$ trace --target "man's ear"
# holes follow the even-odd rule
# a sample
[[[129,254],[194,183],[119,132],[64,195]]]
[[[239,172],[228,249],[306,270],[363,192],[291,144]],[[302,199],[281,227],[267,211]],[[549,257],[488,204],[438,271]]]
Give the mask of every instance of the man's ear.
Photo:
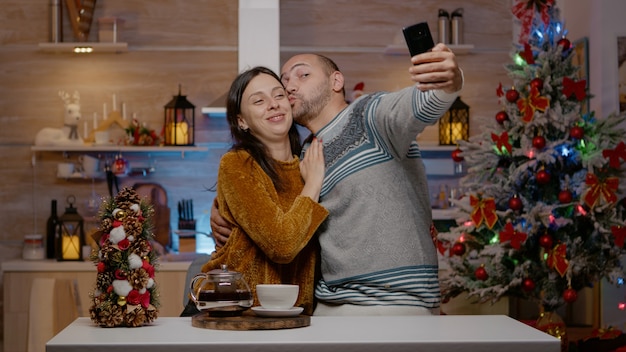
[[[344,83],[345,83],[343,74],[338,71],[336,71],[332,73],[330,79],[331,77],[332,89],[336,92],[341,92],[344,88]]]

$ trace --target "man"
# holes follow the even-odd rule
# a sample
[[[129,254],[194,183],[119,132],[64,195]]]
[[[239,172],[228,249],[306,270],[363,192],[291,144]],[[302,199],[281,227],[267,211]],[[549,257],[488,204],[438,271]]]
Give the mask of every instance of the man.
[[[432,51],[410,58],[414,65],[408,71],[416,84],[397,92],[364,95],[349,105],[345,102],[344,77],[333,61],[323,56],[312,54],[295,55],[282,66],[281,79],[289,95],[295,121],[309,129],[324,145],[326,172],[319,203],[327,208],[330,214],[318,231],[321,248],[321,276],[315,292],[318,303],[314,315],[369,315],[438,314],[440,302],[437,255],[430,236],[431,210],[426,176],[415,136],[445,113],[457,96],[464,82],[453,53],[444,44],[438,44]],[[216,234],[228,234],[218,222],[212,210],[212,228]]]

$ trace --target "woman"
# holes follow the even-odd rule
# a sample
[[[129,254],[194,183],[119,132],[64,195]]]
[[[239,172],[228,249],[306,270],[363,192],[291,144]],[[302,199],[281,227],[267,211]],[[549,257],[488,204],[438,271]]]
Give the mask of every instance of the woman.
[[[219,248],[202,270],[207,272],[227,263],[229,270],[240,272],[250,287],[257,306],[256,285],[262,283],[276,283],[299,284],[300,291],[296,306],[304,306],[304,314],[313,314],[313,296],[318,250],[317,240],[312,240],[316,230],[328,215],[327,210],[318,204],[319,196],[325,172],[322,145],[318,140],[313,141],[302,161],[297,158],[301,150],[299,136],[292,118],[291,107],[285,90],[278,76],[266,67],[256,67],[239,75],[232,84],[227,99],[227,116],[234,142],[233,148],[221,158],[218,174],[216,202],[221,215],[234,227],[225,247]]]

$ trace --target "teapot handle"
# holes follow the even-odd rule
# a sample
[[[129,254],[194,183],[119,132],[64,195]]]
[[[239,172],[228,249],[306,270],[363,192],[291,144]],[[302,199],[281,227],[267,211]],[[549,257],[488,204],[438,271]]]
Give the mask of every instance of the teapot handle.
[[[196,302],[198,301],[198,296],[197,298],[196,292],[195,285],[196,287],[196,282],[201,279],[203,280],[207,278],[205,273],[198,273],[190,282],[189,292],[193,301]]]

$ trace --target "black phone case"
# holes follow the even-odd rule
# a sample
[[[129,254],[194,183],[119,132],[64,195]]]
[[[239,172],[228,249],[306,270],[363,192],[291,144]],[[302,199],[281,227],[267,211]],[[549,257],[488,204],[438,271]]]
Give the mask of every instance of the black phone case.
[[[422,22],[404,28],[402,29],[411,57],[428,51],[434,47],[434,42],[430,31],[427,22]]]

